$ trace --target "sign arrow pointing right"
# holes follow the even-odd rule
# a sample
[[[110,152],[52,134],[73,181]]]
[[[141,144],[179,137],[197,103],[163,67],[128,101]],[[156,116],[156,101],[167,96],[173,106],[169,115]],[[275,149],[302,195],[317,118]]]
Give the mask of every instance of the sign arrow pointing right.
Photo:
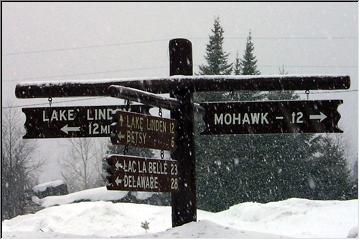
[[[323,113],[321,111],[319,115],[310,115],[309,118],[311,120],[320,120],[321,123],[326,117],[327,119],[327,116]]]

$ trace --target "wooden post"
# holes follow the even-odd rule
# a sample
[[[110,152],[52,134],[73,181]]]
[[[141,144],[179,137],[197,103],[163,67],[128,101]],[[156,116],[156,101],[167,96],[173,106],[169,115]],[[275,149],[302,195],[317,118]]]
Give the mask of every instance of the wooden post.
[[[62,82],[54,81],[43,81],[36,83],[21,83],[16,85],[15,94],[17,98],[36,98],[61,97],[74,97],[97,96],[109,96],[108,90],[109,86],[114,85],[124,86],[158,94],[171,92],[174,88],[187,88],[197,92],[216,91],[238,91],[242,90],[255,91],[297,90],[325,90],[346,89],[350,88],[350,76],[318,75],[303,75],[299,76],[283,75],[276,76],[248,75],[220,75],[178,76],[159,78],[126,79],[96,80],[92,81],[82,80],[66,81]],[[182,67],[187,67],[186,62],[182,62]],[[174,68],[177,74],[181,72]],[[185,75],[188,75],[189,71],[187,70]]]
[[[178,191],[173,193],[172,194],[172,226],[174,227],[182,225],[196,220],[197,216],[196,188],[195,173],[195,153],[194,130],[194,107],[192,103],[193,93],[193,89],[187,86],[179,86],[171,90],[170,97],[177,98],[180,102],[180,108],[171,111],[171,118],[176,120],[177,124],[177,135],[175,139],[175,144],[177,147],[174,152],[171,153],[172,158],[178,161]],[[192,46],[190,41],[186,39],[174,39],[169,42],[170,68],[170,75],[193,75],[192,54]]]
[[[159,107],[171,110],[179,108],[180,104],[179,100],[172,98],[160,96],[156,94],[128,87],[121,86],[117,85],[112,85],[108,88],[109,92],[109,95],[113,97],[126,99],[137,102],[141,103],[145,103],[145,104],[150,106]],[[206,110],[199,104],[193,102],[194,107],[197,112],[203,112]]]
[[[179,108],[180,103],[177,99],[160,96],[156,94],[147,92],[132,88],[121,86],[115,85],[111,85],[109,88],[109,92],[110,96],[118,98],[129,99],[127,100],[135,101],[141,103],[146,103],[146,106],[147,105],[164,108],[170,110]]]

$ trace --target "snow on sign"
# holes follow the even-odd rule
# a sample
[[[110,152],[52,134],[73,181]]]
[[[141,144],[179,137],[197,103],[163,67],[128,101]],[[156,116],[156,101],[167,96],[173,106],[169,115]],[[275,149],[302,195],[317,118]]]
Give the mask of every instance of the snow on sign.
[[[278,133],[343,133],[336,125],[341,117],[336,108],[344,101],[340,100],[319,100],[317,101],[274,101],[252,102],[222,102],[204,103],[200,104],[207,110],[203,118],[205,122],[205,130],[200,134],[255,134]]]
[[[110,190],[143,191],[152,192],[165,192],[176,191],[178,188],[178,181],[177,176],[178,172],[177,167],[177,161],[173,160],[164,160],[122,155],[110,155],[105,159],[107,166],[107,172],[110,174],[107,178],[107,189]]]
[[[111,125],[111,138],[112,144],[127,145],[135,146],[140,147],[157,149],[166,150],[173,150],[175,147],[175,120],[148,115],[136,113],[122,111],[118,110],[114,115],[113,122]]]
[[[26,133],[23,137],[24,139],[43,138],[63,138],[86,137],[110,137],[110,126],[113,112],[117,109],[122,109],[126,108],[126,105],[113,105],[111,106],[83,106],[61,107],[24,108],[22,110],[26,116],[25,129],[26,127]],[[150,107],[143,105],[130,105],[129,111],[132,111],[148,113]]]

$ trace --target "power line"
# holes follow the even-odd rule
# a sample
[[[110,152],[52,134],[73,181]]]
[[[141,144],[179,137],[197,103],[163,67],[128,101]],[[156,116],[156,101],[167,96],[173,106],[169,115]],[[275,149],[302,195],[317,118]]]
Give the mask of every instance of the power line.
[[[72,47],[56,48],[45,49],[29,50],[9,52],[2,55],[5,56],[25,55],[34,54],[54,52],[71,51],[77,50],[97,48],[111,47],[115,47],[129,45],[147,44],[149,43],[162,42],[169,41],[169,39],[156,39],[152,40],[143,40],[127,42],[114,43],[102,44],[98,44],[83,46]],[[267,36],[261,37],[253,37],[254,40],[356,40],[359,38],[355,36],[295,36],[273,37],[265,37]],[[228,37],[225,39],[234,40],[243,39],[247,39],[247,37],[239,37],[233,36],[235,37]],[[195,37],[189,39],[193,40],[201,40],[208,39],[208,37]]]
[[[319,65],[284,65],[284,67],[295,68],[358,68],[358,66],[352,65]],[[259,65],[259,67],[280,67],[282,66],[274,65]]]
[[[110,73],[128,71],[135,71],[144,70],[161,69],[168,68],[168,66],[161,66],[157,67],[150,67],[136,68],[122,69],[103,71],[94,72],[76,73],[72,74],[54,75],[42,76],[34,77],[22,78],[16,79],[12,79],[2,80],[5,81],[15,81],[34,80],[38,80],[48,78],[55,78],[68,77],[75,76],[90,75],[97,74]]]
[[[358,68],[358,66],[354,65],[285,65],[287,64],[275,65],[265,64],[263,65],[258,65],[258,67],[279,67],[277,68],[284,66],[284,68]],[[200,66],[198,65],[194,66],[198,68]]]
[[[358,92],[358,89],[355,89],[351,90],[338,90],[328,91],[316,90],[312,90],[308,93],[311,94],[319,94],[336,93],[353,92]],[[302,90],[283,90],[286,91],[294,91],[296,95],[299,94],[308,94],[304,92],[297,92]],[[262,91],[265,92],[273,92],[273,90],[269,91]],[[312,91],[322,91],[320,92],[310,92]],[[281,90],[276,90],[279,91]],[[274,91],[276,91],[275,89]]]
[[[164,69],[169,67],[167,66],[160,66],[156,67],[150,67],[136,68],[120,69],[103,71],[93,72],[75,73],[71,74],[53,75],[44,76],[32,77],[13,79],[6,79],[2,81],[7,82],[14,81],[35,80],[40,80],[45,79],[46,82],[46,78],[60,78],[64,77],[81,76],[82,76],[107,73],[113,73],[127,71],[138,71],[145,70],[160,69]],[[340,66],[330,65],[322,65],[324,66],[319,65],[315,66],[316,65],[284,65],[284,67],[293,68],[357,68],[357,66],[345,65]],[[281,66],[275,65],[259,65],[259,67],[279,67]],[[199,68],[198,64],[195,68]]]
[[[145,44],[150,43],[168,41],[168,39],[153,39],[155,40],[139,41],[125,42],[119,43],[99,44],[93,45],[81,46],[73,47],[61,48],[43,49],[33,50],[23,51],[9,52],[4,54],[3,56],[20,55],[34,54],[52,52],[70,51],[75,50],[89,49],[94,48],[111,47],[129,45]]]
[[[285,37],[287,36],[281,37],[269,37],[263,36],[265,37],[252,37],[252,39],[257,40],[345,40],[345,39],[349,40],[358,39],[358,37],[354,36],[334,36],[336,37],[328,36],[330,37],[322,36],[298,36],[291,36]],[[247,37],[226,37],[225,40],[228,39],[247,39]]]
[[[39,106],[48,104],[50,104],[46,102],[46,103],[31,104],[25,105],[10,106],[6,107],[2,107],[3,109],[14,108],[28,107],[35,106]],[[56,102],[57,103],[75,102],[80,101],[85,101],[87,100],[98,99],[102,97],[87,97],[89,98],[85,98],[73,100],[67,100]],[[54,101],[53,103],[55,103]]]

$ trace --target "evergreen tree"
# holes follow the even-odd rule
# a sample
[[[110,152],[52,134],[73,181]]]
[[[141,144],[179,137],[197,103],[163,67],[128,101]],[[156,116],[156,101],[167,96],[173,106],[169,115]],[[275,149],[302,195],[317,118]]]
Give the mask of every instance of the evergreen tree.
[[[205,59],[207,63],[206,65],[199,65],[199,75],[227,75],[231,74],[232,70],[232,64],[229,64],[228,61],[229,54],[223,51],[224,31],[220,24],[220,20],[219,17],[214,20],[214,23],[212,31],[211,29],[212,35],[209,36],[209,42],[206,47],[206,52]]]
[[[234,66],[234,74],[237,75],[256,75],[260,74],[260,72],[257,68],[257,62],[256,57],[254,51],[254,45],[252,41],[251,35],[250,31],[249,34],[247,38],[244,55],[243,55],[242,59],[239,58],[238,53],[235,59]],[[252,101],[257,100],[264,99],[265,95],[259,91],[238,91],[236,92],[231,92],[229,101],[230,100],[235,101]]]
[[[257,61],[254,52],[254,46],[252,41],[251,32],[250,30],[248,35],[247,40],[245,52],[241,61],[242,75],[259,75],[260,73],[261,72],[257,70]]]
[[[339,199],[343,200],[351,198],[352,185],[350,177],[350,170],[347,166],[343,148],[340,144],[338,139],[334,139],[325,134],[320,134],[316,138],[319,140],[312,144],[311,147],[315,153],[312,158],[307,169],[308,170],[309,192],[305,194],[308,198],[326,200]]]
[[[353,170],[351,182],[351,186],[349,194],[349,198],[352,199],[357,199],[358,197],[358,164],[357,157],[353,165]]]
[[[237,51],[237,53],[234,65],[234,75],[241,75],[241,69],[242,71],[241,65],[241,61],[239,57],[239,53]]]
[[[283,64],[281,68],[279,68],[278,73],[279,71],[279,75],[287,75],[288,73],[288,72],[285,68]]]
[[[296,92],[289,90],[280,90],[276,91],[269,91],[266,96],[268,100],[294,100],[299,99],[299,96],[294,93]],[[283,64],[282,66],[278,71],[279,75],[287,75],[288,73]]]

